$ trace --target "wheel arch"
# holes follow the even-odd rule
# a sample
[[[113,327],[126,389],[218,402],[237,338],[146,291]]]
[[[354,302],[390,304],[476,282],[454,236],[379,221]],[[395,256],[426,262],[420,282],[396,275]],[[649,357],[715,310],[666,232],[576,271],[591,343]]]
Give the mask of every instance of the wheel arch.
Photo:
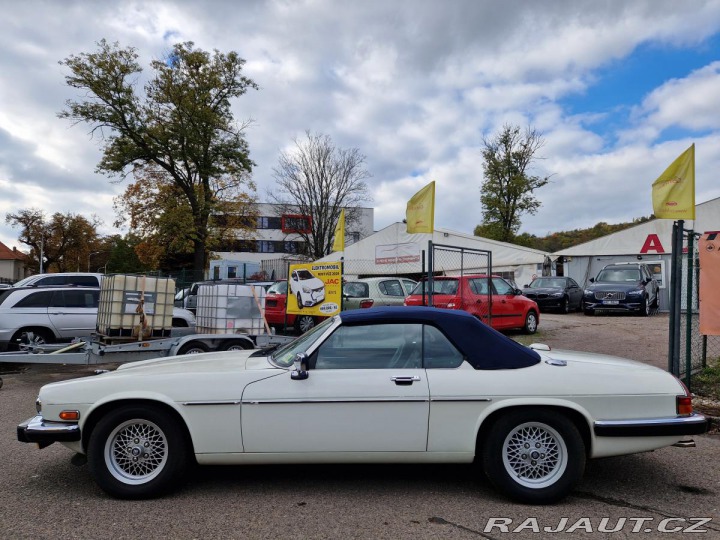
[[[105,402],[92,410],[83,424],[81,435],[82,449],[87,451],[89,441],[93,431],[105,414],[120,407],[131,406],[151,407],[162,411],[170,415],[177,421],[178,425],[182,431],[190,452],[194,457],[194,446],[191,434],[185,419],[176,408],[162,401],[148,398],[122,398]]]
[[[592,456],[592,449],[593,439],[591,427],[592,423],[584,412],[567,404],[533,404],[514,404],[496,408],[484,417],[481,422],[477,431],[475,452],[476,460],[481,453],[481,449],[486,439],[486,435],[491,431],[495,423],[504,415],[512,411],[523,410],[537,411],[540,410],[550,411],[564,416],[570,420],[578,430],[585,446],[586,457]]]

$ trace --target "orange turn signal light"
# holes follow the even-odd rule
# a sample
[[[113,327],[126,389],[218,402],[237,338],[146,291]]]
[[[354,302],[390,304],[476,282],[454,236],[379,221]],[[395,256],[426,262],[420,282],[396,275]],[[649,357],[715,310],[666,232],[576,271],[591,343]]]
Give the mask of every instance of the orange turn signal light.
[[[676,404],[677,414],[681,416],[687,416],[692,415],[693,411],[692,402],[692,396],[676,396]]]
[[[64,410],[59,413],[59,419],[66,421],[75,421],[79,420],[80,416],[79,411],[75,410]]]

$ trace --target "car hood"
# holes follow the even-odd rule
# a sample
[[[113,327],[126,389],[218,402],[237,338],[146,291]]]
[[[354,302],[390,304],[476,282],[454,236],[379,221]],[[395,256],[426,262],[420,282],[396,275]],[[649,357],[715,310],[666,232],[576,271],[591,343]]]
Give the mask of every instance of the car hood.
[[[565,291],[561,288],[553,287],[546,287],[544,288],[529,288],[523,289],[523,294],[548,294],[562,293]]]
[[[166,374],[196,372],[221,372],[229,370],[237,371],[239,369],[278,369],[271,365],[266,356],[252,357],[250,356],[258,350],[214,352],[160,358],[122,364],[117,368],[116,372],[139,374]]]
[[[301,287],[308,287],[312,289],[321,288],[319,287],[324,287],[324,283],[321,279],[317,278],[312,278],[314,279],[302,280],[298,282]]]
[[[628,291],[637,289],[642,288],[641,282],[596,282],[591,284],[586,287],[588,289],[596,292],[611,291]]]

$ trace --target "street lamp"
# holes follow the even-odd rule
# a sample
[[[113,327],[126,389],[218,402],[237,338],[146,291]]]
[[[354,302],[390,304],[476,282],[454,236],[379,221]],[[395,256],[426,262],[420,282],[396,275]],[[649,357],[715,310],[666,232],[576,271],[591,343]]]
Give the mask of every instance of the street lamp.
[[[90,271],[91,263],[90,265],[91,256],[95,255],[106,252],[104,251],[97,251],[95,252],[91,252],[88,254],[87,271],[90,272]]]

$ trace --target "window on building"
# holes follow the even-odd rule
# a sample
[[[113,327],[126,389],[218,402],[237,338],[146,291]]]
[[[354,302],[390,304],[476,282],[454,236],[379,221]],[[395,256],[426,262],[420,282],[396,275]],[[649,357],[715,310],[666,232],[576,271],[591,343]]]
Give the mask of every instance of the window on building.
[[[281,228],[284,233],[311,233],[311,217],[303,215],[293,215],[287,214],[282,216],[282,226]]]
[[[228,266],[228,270],[227,275],[228,278],[233,278],[237,277],[237,267],[235,266]]]
[[[280,217],[262,216],[257,218],[257,229],[282,229],[282,220]]]

